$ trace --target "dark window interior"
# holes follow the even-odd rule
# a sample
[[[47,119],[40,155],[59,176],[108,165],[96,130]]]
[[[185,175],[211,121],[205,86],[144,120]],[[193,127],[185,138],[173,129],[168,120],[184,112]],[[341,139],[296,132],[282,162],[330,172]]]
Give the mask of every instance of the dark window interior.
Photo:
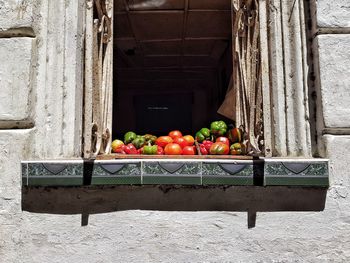
[[[113,125],[114,137],[121,137],[126,131],[133,130],[139,134],[150,133],[157,135],[163,134],[173,129],[179,129],[186,133],[194,134],[200,128],[208,125],[211,121],[224,118],[216,113],[225,96],[232,70],[231,27],[231,0],[189,0],[185,7],[186,0],[119,0],[115,2],[114,27],[114,106]]]

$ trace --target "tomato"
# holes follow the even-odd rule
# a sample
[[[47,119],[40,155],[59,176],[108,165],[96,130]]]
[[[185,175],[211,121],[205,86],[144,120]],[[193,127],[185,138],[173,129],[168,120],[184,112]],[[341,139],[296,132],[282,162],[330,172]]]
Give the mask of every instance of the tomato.
[[[196,155],[196,150],[195,146],[187,146],[183,148],[183,150],[182,154],[185,155]]]
[[[157,147],[157,155],[163,155],[164,153],[164,149],[162,147],[158,146]]]
[[[138,154],[138,151],[133,144],[129,143],[130,144],[126,145],[124,150],[126,154]]]
[[[223,136],[219,137],[216,139],[216,142],[221,142],[229,146],[230,146],[230,142],[228,138],[226,137],[221,137]]]
[[[231,145],[230,150],[231,155],[238,155],[245,154],[245,145],[241,143],[235,143]]]
[[[113,151],[111,152],[118,153],[124,144],[124,142],[120,140],[117,139],[113,141],[111,145],[112,150]]]
[[[182,149],[179,144],[174,143],[170,143],[166,145],[164,151],[166,155],[181,155],[182,153]]]
[[[217,142],[213,144],[212,145],[210,148],[210,154],[217,155],[226,155],[228,154],[230,150],[228,145],[224,143],[221,142]]]
[[[192,146],[194,144],[194,140],[195,141],[193,136],[189,135],[186,135],[182,137],[188,142],[188,146]]]
[[[174,143],[175,143],[179,144],[181,148],[183,148],[187,146],[188,146],[188,144],[187,140],[186,140],[182,137],[178,137],[174,139]]]
[[[173,142],[173,139],[169,136],[161,136],[157,138],[156,143],[157,145],[161,147],[164,147],[168,144]]]
[[[202,155],[208,155],[208,151],[205,146],[204,144],[200,144],[200,151]]]
[[[175,131],[171,131],[168,135],[169,136],[174,140],[175,138],[182,137],[182,133],[178,130],[173,130]]]
[[[202,143],[202,144],[205,148],[207,151],[208,152],[209,152],[211,145],[212,147],[213,142],[212,141],[204,140]]]
[[[144,147],[141,148],[137,150],[137,154],[143,154],[143,151]]]

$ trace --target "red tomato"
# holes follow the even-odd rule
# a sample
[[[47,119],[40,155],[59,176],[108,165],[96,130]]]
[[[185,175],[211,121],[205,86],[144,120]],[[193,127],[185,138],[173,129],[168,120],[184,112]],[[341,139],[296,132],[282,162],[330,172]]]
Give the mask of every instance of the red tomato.
[[[182,137],[182,133],[180,131],[176,130],[172,131],[167,135],[170,136],[174,141],[175,138]]]
[[[202,155],[208,155],[208,151],[205,146],[206,145],[200,144],[200,151]]]
[[[229,146],[230,146],[230,142],[228,138],[226,137],[218,137],[216,140],[216,142],[221,142]]]
[[[164,150],[165,154],[168,155],[180,155],[182,154],[182,150],[179,144],[174,143],[171,143],[167,144]]]
[[[178,137],[174,139],[174,143],[175,143],[179,144],[181,148],[183,148],[187,146],[189,146],[187,140],[186,140],[182,137]]]
[[[163,155],[164,153],[164,149],[162,147],[158,146],[157,147],[157,155]]]
[[[194,144],[194,140],[195,141],[193,136],[189,135],[186,135],[182,137],[188,142],[188,146],[192,146]]]
[[[112,152],[117,153],[119,153],[122,149],[123,147],[121,146],[124,146],[124,142],[120,140],[117,139],[113,141],[111,145],[112,151]]]
[[[168,144],[173,142],[173,139],[169,136],[161,136],[157,138],[156,143],[157,145],[161,147],[164,147]]]
[[[126,154],[138,154],[138,152],[134,145],[131,143],[130,143],[124,147],[124,150]]]
[[[183,148],[183,153],[181,154],[186,155],[196,155],[196,150],[195,146],[187,146]]]
[[[137,154],[143,154],[143,147],[137,150]]]
[[[229,146],[226,144],[221,142],[217,142],[213,144],[210,148],[210,154],[215,155],[226,155],[228,154],[230,150],[229,151]]]

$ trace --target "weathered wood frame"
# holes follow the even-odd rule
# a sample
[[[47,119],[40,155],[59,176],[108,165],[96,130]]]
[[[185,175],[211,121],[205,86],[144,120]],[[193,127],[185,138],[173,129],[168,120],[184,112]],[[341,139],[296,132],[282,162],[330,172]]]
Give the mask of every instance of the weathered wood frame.
[[[266,142],[271,141],[271,156],[312,157],[312,152],[311,145],[310,120],[308,90],[308,78],[309,70],[307,58],[307,46],[304,4],[308,4],[302,0],[260,0],[261,34],[266,36],[261,40],[262,50],[262,58],[263,68],[269,70],[263,72],[264,113],[265,137]]]
[[[84,137],[83,147],[84,151],[83,155],[87,158],[94,158],[99,154],[106,154],[110,153],[112,132],[112,113],[113,91],[113,0],[87,0],[86,7],[85,56],[85,74],[84,97]]]

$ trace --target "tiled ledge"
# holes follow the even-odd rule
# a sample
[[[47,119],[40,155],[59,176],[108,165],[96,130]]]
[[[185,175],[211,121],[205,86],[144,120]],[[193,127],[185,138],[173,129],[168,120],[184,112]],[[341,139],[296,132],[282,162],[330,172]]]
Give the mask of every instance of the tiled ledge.
[[[246,160],[216,160],[168,159],[164,160],[156,159],[145,160],[141,159],[129,159],[104,161],[100,160],[92,162],[80,160],[64,160],[26,161],[22,162],[22,178],[23,186],[71,186],[94,185],[196,185],[236,185],[285,186],[305,186],[328,187],[328,160],[322,159],[272,159]]]

